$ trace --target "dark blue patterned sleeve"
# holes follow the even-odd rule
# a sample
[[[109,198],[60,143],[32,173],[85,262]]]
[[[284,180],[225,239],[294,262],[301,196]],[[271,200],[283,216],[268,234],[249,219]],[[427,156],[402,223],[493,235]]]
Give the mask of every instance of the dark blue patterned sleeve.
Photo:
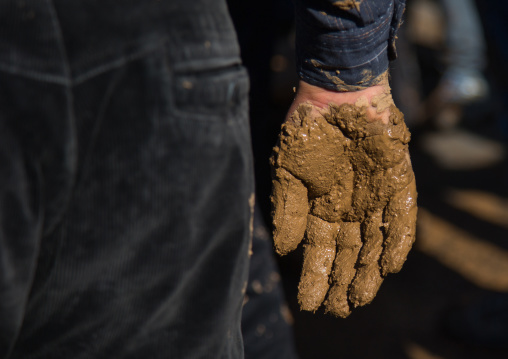
[[[297,68],[299,76],[303,81],[320,87],[338,91],[356,91],[376,84],[385,76],[388,69],[388,62],[396,58],[395,43],[396,33],[400,24],[406,0],[294,0],[296,15],[296,42]]]

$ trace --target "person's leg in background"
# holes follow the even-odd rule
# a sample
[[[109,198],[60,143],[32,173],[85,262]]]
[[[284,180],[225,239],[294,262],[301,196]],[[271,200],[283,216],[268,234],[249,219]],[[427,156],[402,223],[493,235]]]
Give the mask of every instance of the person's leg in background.
[[[488,1],[479,1],[477,4],[481,14],[484,23],[490,51],[489,62],[489,66],[491,69],[491,75],[493,86],[492,94],[495,100],[495,114],[497,125],[504,138],[508,140],[508,72],[505,65],[508,60],[508,41],[506,41],[506,33],[508,33],[508,24],[506,20],[508,16],[508,2]]]
[[[483,73],[487,62],[487,52],[483,29],[476,5],[473,0],[441,0],[446,21],[446,31],[445,70],[439,83],[433,95],[430,103],[432,110],[436,115],[435,121],[437,126],[444,129],[456,126],[463,115],[462,108],[468,105],[484,99],[489,95],[489,85]]]

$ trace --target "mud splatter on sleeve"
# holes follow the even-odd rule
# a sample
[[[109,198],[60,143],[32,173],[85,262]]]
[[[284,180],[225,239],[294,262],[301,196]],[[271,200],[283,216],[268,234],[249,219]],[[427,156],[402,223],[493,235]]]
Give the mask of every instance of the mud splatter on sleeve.
[[[405,0],[294,0],[296,15],[296,49],[298,74],[301,79],[311,84],[332,90],[341,91],[357,91],[376,84],[382,80],[384,74],[388,69],[389,61],[396,59],[395,42],[397,29],[399,28],[405,5]]]

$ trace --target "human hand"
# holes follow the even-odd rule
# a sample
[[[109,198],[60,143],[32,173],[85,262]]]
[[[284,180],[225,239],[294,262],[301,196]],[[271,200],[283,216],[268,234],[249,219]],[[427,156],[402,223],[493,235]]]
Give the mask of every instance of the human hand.
[[[340,317],[347,317],[353,308],[371,303],[386,274],[400,271],[414,240],[416,216],[416,188],[407,146],[410,136],[402,115],[392,103],[387,84],[363,97],[361,93],[348,93],[346,98],[339,93],[316,95],[324,101],[316,101],[316,96],[298,95],[280,135],[271,160],[274,175],[272,199],[275,249],[281,256],[295,249],[305,236],[304,259],[298,297],[301,309],[315,312],[323,303],[327,312]],[[335,95],[335,103],[323,108],[324,102]]]

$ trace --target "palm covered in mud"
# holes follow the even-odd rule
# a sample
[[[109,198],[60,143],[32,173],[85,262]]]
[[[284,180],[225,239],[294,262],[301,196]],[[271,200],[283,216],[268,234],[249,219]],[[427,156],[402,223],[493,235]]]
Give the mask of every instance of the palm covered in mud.
[[[274,182],[272,198],[275,248],[281,256],[295,249],[305,236],[303,269],[299,286],[299,302],[302,309],[315,312],[323,303],[326,311],[336,316],[345,317],[350,314],[352,308],[367,304],[372,301],[386,275],[400,270],[414,241],[416,214],[416,194],[415,183],[407,148],[410,136],[401,113],[392,105],[389,124],[384,124],[380,121],[369,121],[366,108],[353,105],[330,106],[326,113],[317,114],[309,104],[302,104],[295,111],[291,120],[285,123],[271,161],[274,172]]]

